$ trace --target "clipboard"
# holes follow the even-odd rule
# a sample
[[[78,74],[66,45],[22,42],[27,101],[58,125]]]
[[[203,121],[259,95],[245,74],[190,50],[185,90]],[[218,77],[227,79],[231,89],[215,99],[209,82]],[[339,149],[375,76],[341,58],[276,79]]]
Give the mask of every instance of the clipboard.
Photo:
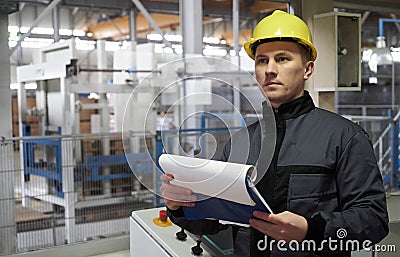
[[[216,161],[175,155],[162,154],[159,159],[159,163],[164,172],[174,175],[174,180],[170,181],[171,184],[186,187],[192,190],[199,200],[194,207],[182,207],[186,218],[190,220],[207,219],[215,219],[225,224],[229,223],[249,227],[249,220],[252,216],[253,211],[258,210],[264,212],[273,213],[271,209],[265,200],[261,195],[253,183],[256,177],[256,170],[254,166],[250,165]]]

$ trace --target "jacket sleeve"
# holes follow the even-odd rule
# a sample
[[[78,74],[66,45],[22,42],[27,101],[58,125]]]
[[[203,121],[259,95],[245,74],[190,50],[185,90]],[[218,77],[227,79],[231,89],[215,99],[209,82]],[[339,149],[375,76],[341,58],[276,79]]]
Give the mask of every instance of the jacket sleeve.
[[[341,153],[337,162],[336,171],[338,206],[338,211],[331,213],[321,211],[316,213],[310,217],[306,217],[308,224],[308,232],[305,239],[319,241],[330,239],[357,240],[359,243],[368,241],[372,244],[379,243],[388,233],[388,215],[386,207],[386,200],[381,175],[375,158],[373,149],[365,131],[358,131],[350,138]],[[345,229],[345,234],[338,235],[339,231],[344,232]]]

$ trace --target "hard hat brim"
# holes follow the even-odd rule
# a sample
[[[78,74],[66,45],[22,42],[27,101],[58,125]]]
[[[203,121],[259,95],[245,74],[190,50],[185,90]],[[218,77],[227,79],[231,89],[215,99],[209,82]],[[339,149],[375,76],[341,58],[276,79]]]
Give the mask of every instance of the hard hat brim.
[[[244,44],[244,48],[246,52],[250,58],[255,59],[255,49],[258,45],[269,42],[278,41],[284,41],[295,42],[309,49],[311,54],[311,61],[315,61],[317,57],[317,52],[313,44],[309,42],[299,38],[279,37],[275,37],[273,38],[269,38],[257,39],[253,38],[248,41]]]

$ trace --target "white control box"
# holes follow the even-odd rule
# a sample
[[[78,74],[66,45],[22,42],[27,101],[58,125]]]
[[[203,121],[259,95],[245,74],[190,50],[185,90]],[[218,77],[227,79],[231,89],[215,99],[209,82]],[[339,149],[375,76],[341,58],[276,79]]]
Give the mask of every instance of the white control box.
[[[165,208],[153,208],[155,209],[150,209],[135,211],[132,214],[130,220],[130,256],[133,257],[154,256],[161,257],[193,257],[191,248],[196,245],[196,237],[186,232],[188,235],[186,241],[180,241],[176,238],[175,234],[180,231],[180,227],[173,224],[170,226],[165,227],[157,225],[153,222],[153,219],[159,217],[159,210],[165,210]],[[202,243],[203,253],[199,256],[206,257],[219,256],[211,252],[212,250]]]

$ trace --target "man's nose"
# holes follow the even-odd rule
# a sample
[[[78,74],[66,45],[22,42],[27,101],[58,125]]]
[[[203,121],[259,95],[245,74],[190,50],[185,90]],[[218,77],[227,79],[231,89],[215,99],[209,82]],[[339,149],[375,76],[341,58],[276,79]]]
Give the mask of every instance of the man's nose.
[[[276,74],[277,72],[277,66],[275,62],[274,61],[270,61],[265,67],[265,73],[266,75],[271,74]]]

